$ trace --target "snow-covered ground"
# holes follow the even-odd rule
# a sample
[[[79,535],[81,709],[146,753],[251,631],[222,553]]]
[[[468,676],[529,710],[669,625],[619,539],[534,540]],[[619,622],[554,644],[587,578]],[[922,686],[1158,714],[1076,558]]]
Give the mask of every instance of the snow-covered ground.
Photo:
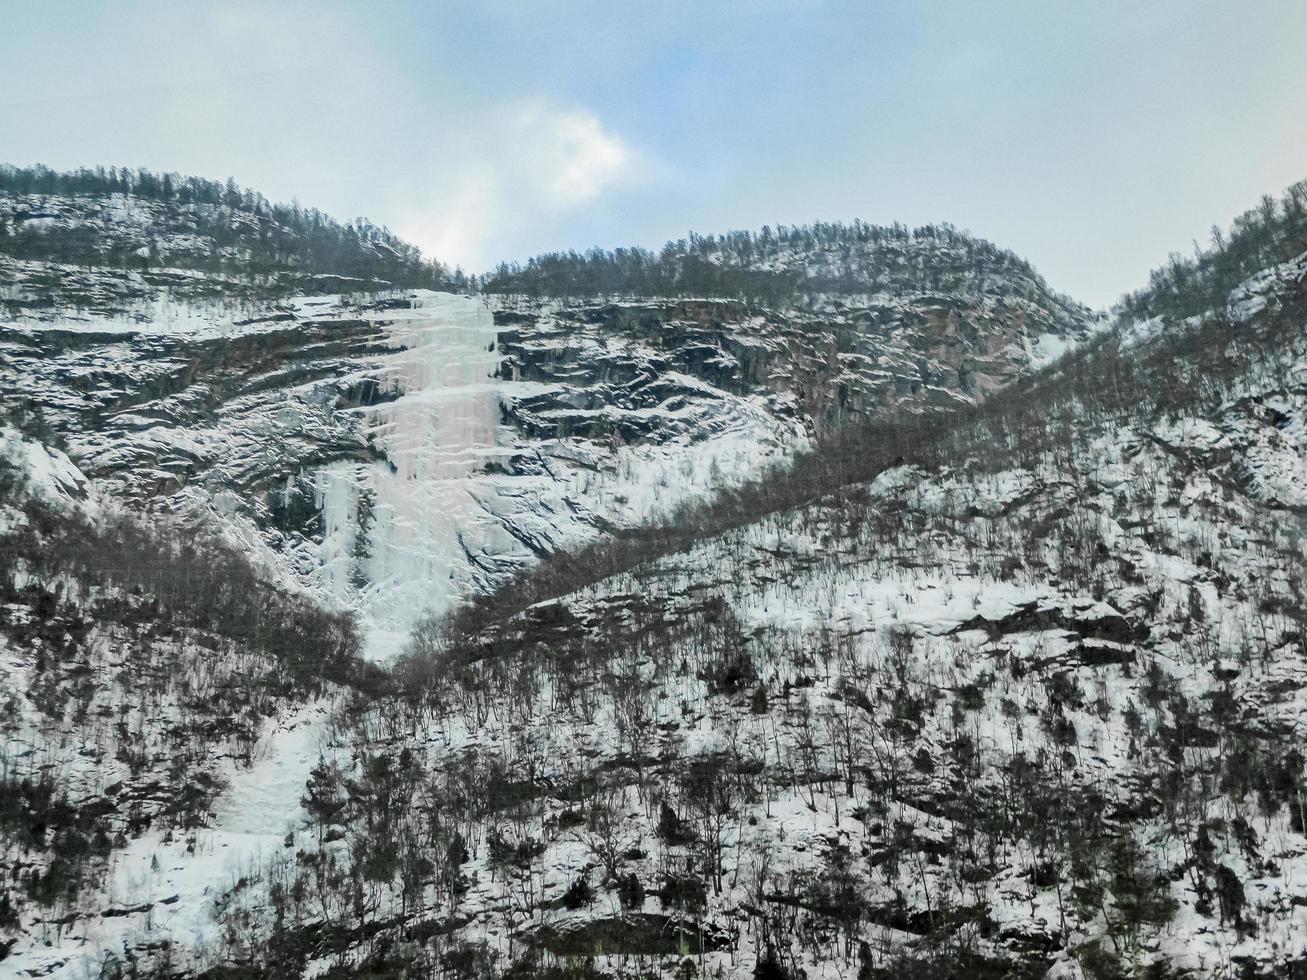
[[[49,977],[53,980],[79,980],[98,975],[108,954],[123,963],[136,947],[169,941],[184,949],[208,949],[221,943],[221,927],[214,915],[222,900],[245,876],[259,872],[273,854],[293,845],[304,824],[301,801],[311,769],[332,752],[328,738],[332,704],[324,701],[301,706],[270,722],[251,765],[226,765],[226,789],[220,797],[213,826],[187,832],[146,832],[112,854],[98,908],[69,926],[39,925],[33,930],[31,945],[17,952],[10,967],[17,976]]]
[[[360,943],[347,956],[361,962],[378,949],[433,964],[449,949],[528,972],[585,952],[619,976],[692,954],[699,970],[744,977],[768,960],[811,977],[842,977],[949,952],[956,975],[1024,966],[1053,978],[1083,978],[1120,964],[1216,977],[1280,975],[1307,957],[1302,762],[1307,674],[1301,635],[1307,562],[1295,489],[1304,483],[1304,335],[1282,326],[1280,340],[1209,398],[1193,387],[1182,407],[1091,403],[965,431],[942,463],[889,468],[871,483],[729,532],[524,613],[446,660],[439,659],[425,702],[386,702],[352,722],[353,763],[337,778],[348,807],[320,829],[347,842],[333,854],[364,862],[374,841],[357,830],[398,764],[406,766],[406,805],[393,812],[386,834],[438,869],[419,897],[405,892],[402,861],[370,912],[394,946]],[[436,953],[405,937],[427,925],[443,930]],[[268,904],[251,891],[241,909],[266,921]],[[333,914],[354,922],[342,898]]]

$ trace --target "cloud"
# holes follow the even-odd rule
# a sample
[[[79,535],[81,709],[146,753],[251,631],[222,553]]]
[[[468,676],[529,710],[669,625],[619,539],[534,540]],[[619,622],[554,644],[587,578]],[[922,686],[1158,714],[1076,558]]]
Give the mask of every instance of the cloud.
[[[500,259],[550,247],[567,222],[586,220],[622,189],[645,181],[650,171],[642,154],[592,107],[550,92],[548,78],[480,77],[468,63],[436,56],[396,35],[398,22],[363,15],[355,5],[307,0],[232,0],[219,5],[128,5],[120,12],[98,14],[94,28],[70,41],[76,72],[52,75],[37,107],[0,94],[0,129],[6,133],[9,158],[19,162],[39,160],[60,168],[113,163],[223,178],[229,175],[275,200],[297,199],[346,220],[361,214],[389,226],[432,257],[480,273]],[[0,77],[14,79],[6,91],[25,92],[21,79],[35,70],[26,63],[0,58]],[[131,67],[146,60],[156,69],[145,79]],[[420,22],[428,31],[445,22],[438,18]]]
[[[515,141],[537,148],[536,170],[545,198],[557,207],[568,207],[586,203],[598,197],[610,187],[634,177],[634,155],[620,138],[607,130],[593,114],[577,109],[560,111],[534,106],[519,110],[513,127]]]
[[[498,257],[492,251],[493,242],[516,239],[567,212],[595,203],[615,190],[641,183],[649,173],[642,156],[587,109],[529,100],[487,113],[460,139],[446,140],[440,153],[446,165],[438,168],[439,186],[430,192],[427,203],[405,221],[397,222],[397,231],[441,261],[481,272]]]
[[[480,180],[474,175],[466,178],[448,198],[432,212],[399,224],[398,230],[401,236],[418,245],[428,257],[435,258],[448,265],[459,265],[474,272],[480,272],[488,261],[483,254],[487,240],[493,233],[493,226],[502,210],[499,191],[490,175],[482,175]]]

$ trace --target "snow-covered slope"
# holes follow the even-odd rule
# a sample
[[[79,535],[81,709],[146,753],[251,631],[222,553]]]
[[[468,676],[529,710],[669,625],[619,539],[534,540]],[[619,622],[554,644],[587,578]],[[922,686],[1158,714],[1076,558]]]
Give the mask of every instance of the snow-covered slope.
[[[271,859],[262,880],[318,882],[312,900],[280,900],[253,887],[231,896],[230,920],[244,927],[220,955],[273,972],[323,969],[338,958],[399,974],[583,975],[841,976],[1278,977],[1303,969],[1307,783],[1303,755],[1307,562],[1300,505],[1287,491],[1307,484],[1307,278],[1279,276],[1257,313],[1171,324],[1142,342],[1133,323],[1007,395],[871,479],[661,558],[469,634],[433,632],[405,672],[410,695],[375,703],[344,726],[350,753],[317,773],[307,806],[319,849]],[[323,918],[356,940],[324,940]],[[280,942],[269,922],[291,922]],[[321,867],[339,877],[322,890]]]
[[[741,268],[809,283],[801,296],[478,296],[288,273],[269,286],[207,263],[132,271],[31,257],[12,260],[0,373],[14,432],[0,442],[20,480],[0,479],[5,566],[0,696],[3,857],[0,969],[31,975],[313,976],[1128,977],[1283,977],[1303,969],[1307,569],[1307,255],[1282,234],[1265,269],[1218,293],[1200,316],[1188,301],[1108,326],[1046,290],[1025,265],[943,232],[895,234],[864,249],[791,237]],[[579,555],[615,572],[579,589],[530,579],[540,557],[589,544]],[[682,506],[730,485],[789,504],[748,522]],[[813,446],[850,457],[807,473],[783,468]],[[356,660],[348,622],[304,600],[355,613],[371,669]],[[492,597],[462,618],[417,621],[477,593]],[[634,533],[659,513],[683,534]],[[125,514],[160,522],[156,540]],[[276,593],[232,556],[249,556]]]
[[[130,289],[174,269],[209,272],[211,281],[194,283],[210,293],[249,291],[269,295],[328,281],[416,286],[462,285],[464,276],[424,259],[416,248],[362,218],[345,225],[313,209],[271,203],[252,190],[199,178],[114,168],[58,174],[43,168],[22,168],[0,165],[0,252],[14,260],[60,263],[36,285],[39,289],[73,287],[68,296],[77,296],[76,282],[63,282],[69,267],[90,267],[142,274],[126,281]],[[29,303],[34,297],[23,289],[0,298],[10,308]],[[0,282],[13,281],[12,268],[0,269]]]
[[[317,758],[317,739],[337,695],[329,678],[358,675],[351,623],[265,587],[242,557],[217,543],[170,526],[145,526],[111,498],[102,497],[65,454],[0,427],[0,833],[0,975],[81,977],[97,975],[105,955],[138,934],[142,915],[179,935],[216,938],[209,907],[212,889],[228,873],[276,848],[295,819],[304,781]]]

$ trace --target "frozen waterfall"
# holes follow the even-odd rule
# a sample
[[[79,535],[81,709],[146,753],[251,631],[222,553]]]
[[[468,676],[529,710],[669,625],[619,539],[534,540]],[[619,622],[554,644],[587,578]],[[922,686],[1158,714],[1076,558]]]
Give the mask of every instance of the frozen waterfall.
[[[471,485],[489,457],[496,456],[500,419],[495,328],[490,310],[476,298],[420,291],[408,310],[388,311],[385,322],[396,350],[373,376],[399,396],[379,405],[355,409],[385,459],[370,463],[337,463],[316,472],[316,487],[325,531],[320,553],[319,584],[337,603],[353,607],[359,616],[367,656],[389,661],[401,651],[414,622],[425,609],[446,609],[467,585],[468,565],[463,543],[470,535],[481,549],[507,547],[506,532],[477,504]]]

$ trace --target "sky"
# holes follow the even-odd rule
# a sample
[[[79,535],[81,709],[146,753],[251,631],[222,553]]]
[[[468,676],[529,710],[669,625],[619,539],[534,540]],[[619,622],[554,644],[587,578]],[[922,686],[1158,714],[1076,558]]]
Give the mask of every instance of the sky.
[[[426,254],[474,272],[552,249],[659,244],[688,234],[825,220],[954,224],[1027,256],[1054,287],[1094,306],[1107,306],[1166,259],[1307,173],[1307,6],[1303,0],[955,0],[749,0],[605,0],[441,2],[249,0],[157,2],[82,0],[5,0],[0,47],[0,162],[56,167],[127,165],[226,179],[348,219],[364,215],[420,245]]]

